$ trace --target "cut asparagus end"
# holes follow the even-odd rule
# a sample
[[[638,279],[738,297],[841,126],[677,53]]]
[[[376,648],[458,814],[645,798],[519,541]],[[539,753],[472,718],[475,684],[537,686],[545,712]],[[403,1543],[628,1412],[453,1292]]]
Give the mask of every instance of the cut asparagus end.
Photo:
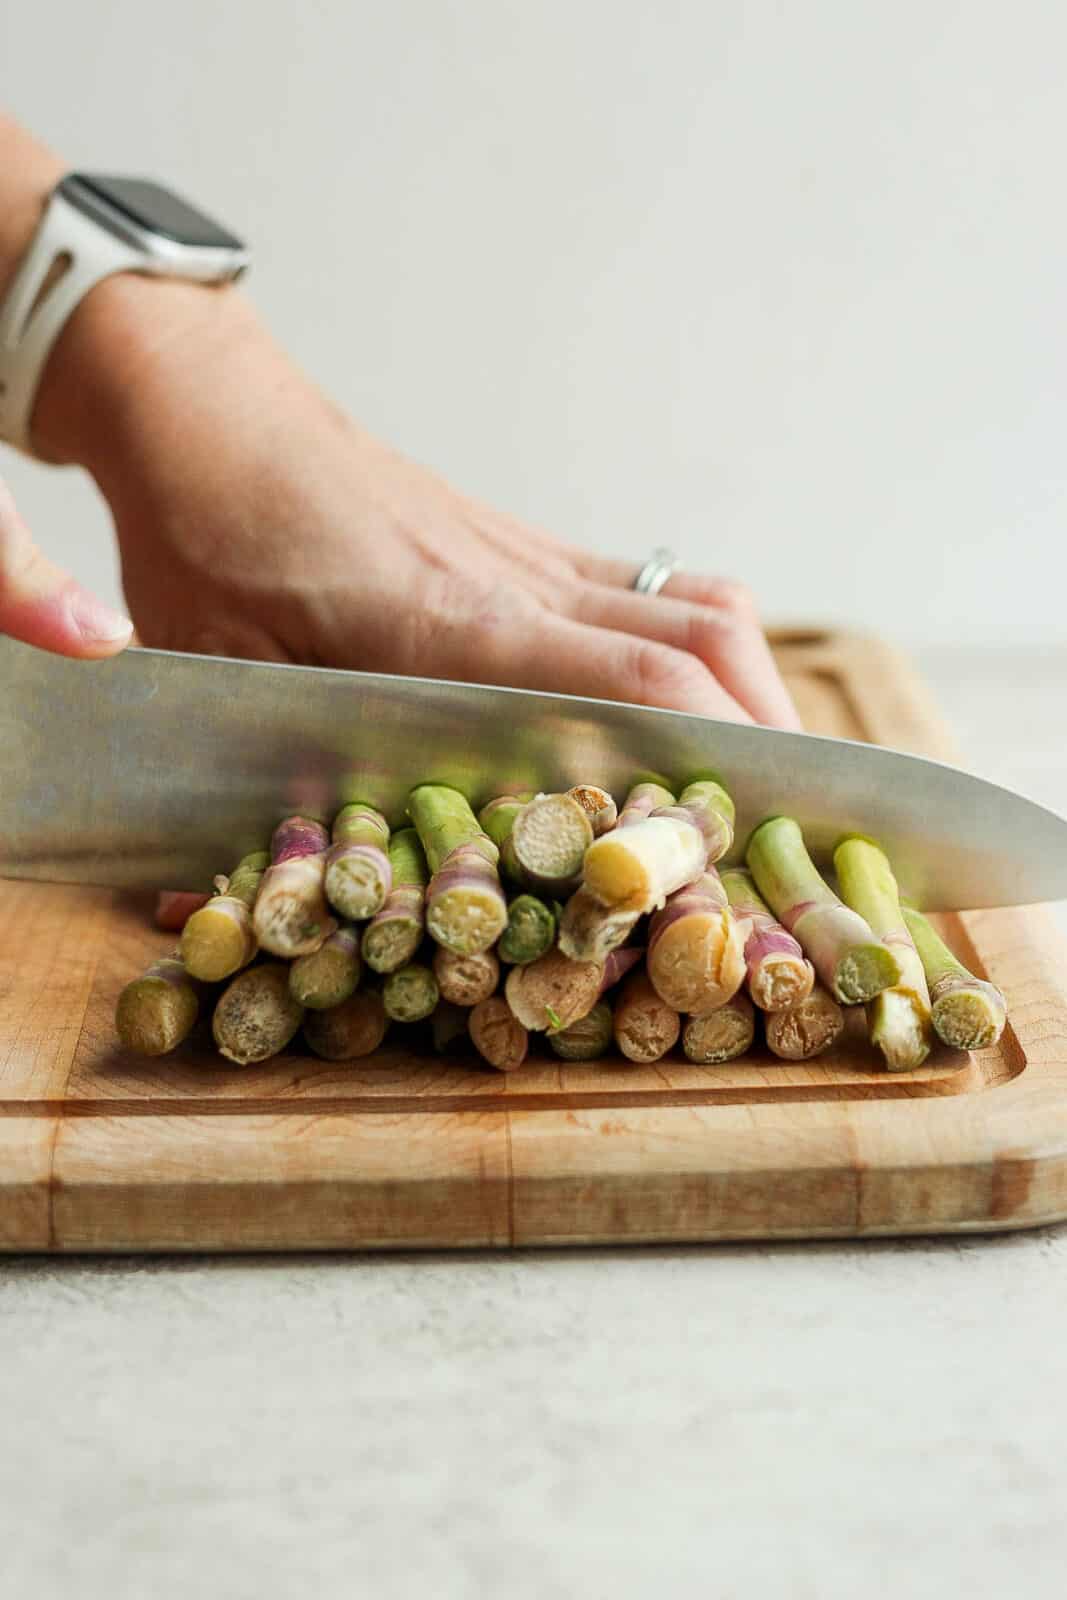
[[[810,1059],[824,1052],[834,1044],[843,1030],[845,1019],[841,1008],[827,990],[817,984],[807,996],[784,1009],[768,1012],[764,1020],[767,1045],[773,1054],[783,1059],[797,1061]]]
[[[584,1017],[559,1032],[552,1032],[548,1036],[550,1046],[556,1055],[565,1061],[588,1061],[598,1059],[608,1052],[613,1038],[613,1018],[611,1006],[606,1002],[601,1001]]]
[[[903,1072],[917,1069],[929,1056],[932,1040],[929,1007],[920,997],[901,987],[893,987],[879,993],[870,1004],[868,1010],[869,1040],[882,1052],[888,1071]]]
[[[554,948],[530,965],[512,967],[507,977],[505,990],[508,1006],[519,1023],[529,1031],[561,1031],[588,1013],[598,1001],[604,968],[600,963],[571,961]]]
[[[302,1005],[312,1009],[326,1009],[340,1004],[353,994],[358,985],[360,977],[359,934],[353,927],[343,927],[328,939],[319,950],[296,960],[288,970],[291,995]]]
[[[833,991],[836,998],[845,1004],[867,1003],[882,991],[900,982],[902,974],[899,960],[891,948],[880,943],[852,946],[839,959],[833,972]]]
[[[327,897],[331,904],[342,916],[351,921],[363,921],[375,915],[385,903],[392,884],[392,876],[388,858],[379,847],[344,842],[332,848],[327,858],[325,885]]]
[[[431,1015],[438,1003],[439,997],[438,986],[431,969],[419,963],[410,963],[387,977],[382,989],[382,999],[386,1015],[393,1020],[404,1023],[417,1022]]]
[[[382,1043],[389,1026],[380,994],[372,988],[356,991],[347,1001],[327,1010],[309,1012],[304,1018],[304,1036],[310,1048],[324,1060],[338,1061],[360,1058],[373,1053]]]
[[[609,793],[598,785],[580,784],[571,788],[568,792],[583,808],[590,820],[594,836],[598,837],[614,828],[618,819],[618,813],[615,801]]]
[[[575,961],[603,961],[612,952],[624,944],[639,920],[640,913],[613,911],[606,906],[583,884],[566,903],[559,924],[559,947],[566,956]]]
[[[217,1047],[223,1056],[239,1065],[246,1065],[268,1059],[284,1049],[298,1030],[304,1015],[303,1009],[290,993],[287,968],[278,962],[246,969],[233,979],[218,1001],[213,1018],[213,1033]]]
[[[585,887],[609,909],[644,914],[663,905],[668,895],[699,877],[706,865],[706,848],[699,827],[684,817],[652,817],[622,826],[594,841],[585,854]]]
[[[364,960],[371,969],[380,974],[387,974],[395,971],[409,962],[417,952],[423,937],[423,923],[421,918],[398,916],[368,924],[364,931],[361,952]]]
[[[434,939],[444,947],[458,954],[471,954],[487,950],[493,946],[507,926],[507,906],[498,882],[482,884],[472,879],[457,881],[449,887],[435,891],[432,884],[427,904],[427,926]]]
[[[433,970],[443,1002],[462,1007],[471,1007],[494,993],[499,982],[500,966],[496,955],[491,950],[469,955],[459,955],[440,947],[434,953]]]
[[[627,1059],[636,1063],[650,1064],[661,1059],[677,1043],[681,1029],[681,1016],[660,998],[644,970],[635,970],[624,982],[614,1011],[613,1032],[617,1047]]]
[[[500,938],[498,949],[501,959],[511,964],[522,965],[536,960],[550,949],[555,939],[556,919],[551,907],[534,895],[522,894],[509,903],[507,927]]]
[[[257,943],[250,910],[245,902],[224,894],[212,900],[190,917],[182,933],[181,946],[182,961],[192,977],[205,982],[220,982],[231,976],[250,962],[256,953]]]
[[[478,1052],[487,1063],[498,1070],[507,1072],[519,1068],[525,1061],[528,1049],[528,1035],[526,1030],[512,1013],[504,997],[497,995],[482,1001],[471,1010],[468,1023],[471,1040]]]
[[[521,809],[515,816],[510,836],[510,852],[526,882],[549,893],[564,894],[575,886],[580,878],[586,850],[593,840],[593,827],[589,817],[579,802],[568,793],[541,795]]]
[[[964,984],[940,995],[933,1003],[932,1018],[938,1037],[951,1048],[964,1051],[976,1051],[991,1047],[1000,1040],[1006,1021],[1006,1012],[1000,991],[978,979],[972,984]]]
[[[116,1031],[124,1047],[141,1055],[155,1057],[170,1053],[186,1038],[196,1022],[199,1011],[199,995],[181,961],[175,957],[168,957],[154,963],[144,975],[125,986],[118,999],[115,1017]]]
[[[687,1020],[682,1036],[683,1051],[688,1060],[700,1065],[722,1064],[743,1055],[751,1046],[755,1031],[754,1009],[746,994],[737,994],[721,1008],[702,1017]]]
[[[717,1009],[739,989],[746,973],[744,933],[729,909],[724,886],[712,868],[695,883],[674,893],[653,919],[649,930],[648,975],[659,996],[676,1011],[697,1015]]]
[[[752,999],[763,1011],[776,1012],[799,1003],[811,993],[815,975],[811,963],[804,958],[785,952],[766,954],[754,971],[750,971],[749,986]]]

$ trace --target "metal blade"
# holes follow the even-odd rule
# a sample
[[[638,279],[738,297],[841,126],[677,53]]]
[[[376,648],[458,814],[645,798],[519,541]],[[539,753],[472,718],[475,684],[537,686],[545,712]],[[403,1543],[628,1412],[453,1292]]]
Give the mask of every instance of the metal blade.
[[[105,663],[75,663],[0,639],[0,871],[8,876],[125,887],[205,888],[247,850],[263,847],[275,822],[295,810],[328,817],[347,799],[364,799],[400,822],[409,786],[426,780],[453,784],[477,805],[498,792],[555,789],[590,780],[622,796],[637,769],[652,769],[681,781],[699,770],[719,772],[738,807],[738,854],[750,829],[767,815],[785,811],[801,822],[815,858],[825,862],[841,833],[858,830],[877,837],[890,853],[904,892],[929,909],[963,909],[1067,898],[1067,820],[1015,793],[943,764],[850,741],[731,724],[675,712],[501,688],[133,650]]]

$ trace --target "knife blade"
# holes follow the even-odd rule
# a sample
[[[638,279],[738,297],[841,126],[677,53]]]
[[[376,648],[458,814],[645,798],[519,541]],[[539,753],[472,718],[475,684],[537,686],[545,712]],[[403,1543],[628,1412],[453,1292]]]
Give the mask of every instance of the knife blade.
[[[246,850],[263,848],[276,821],[295,810],[328,818],[348,799],[368,800],[399,825],[410,786],[428,781],[452,784],[477,805],[499,792],[558,789],[586,780],[622,796],[637,769],[651,769],[681,781],[697,771],[716,771],[733,794],[738,810],[737,857],[750,830],[766,816],[785,811],[800,822],[815,858],[825,864],[842,833],[856,830],[879,838],[891,856],[904,892],[929,909],[965,909],[1067,898],[1067,820],[1018,794],[943,763],[852,741],[723,722],[684,713],[514,689],[131,649],[104,663],[73,662],[0,639],[0,874],[13,877],[129,888],[206,888]]]

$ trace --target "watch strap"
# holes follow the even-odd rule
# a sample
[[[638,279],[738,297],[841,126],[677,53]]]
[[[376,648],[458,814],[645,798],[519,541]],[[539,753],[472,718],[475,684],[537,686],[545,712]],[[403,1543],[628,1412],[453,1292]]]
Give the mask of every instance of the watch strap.
[[[37,390],[49,353],[76,307],[96,283],[115,273],[144,267],[144,255],[83,214],[58,189],[50,195],[41,221],[0,309],[0,437],[28,454],[33,454],[30,426]]]

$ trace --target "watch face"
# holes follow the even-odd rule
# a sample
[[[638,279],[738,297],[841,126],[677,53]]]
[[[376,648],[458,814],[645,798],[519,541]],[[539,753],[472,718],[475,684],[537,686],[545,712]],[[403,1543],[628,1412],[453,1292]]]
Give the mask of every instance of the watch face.
[[[164,236],[184,246],[228,250],[242,250],[243,242],[168,189],[148,180],[74,172],[62,180],[59,188],[76,204],[81,196],[111,209],[138,228]]]

